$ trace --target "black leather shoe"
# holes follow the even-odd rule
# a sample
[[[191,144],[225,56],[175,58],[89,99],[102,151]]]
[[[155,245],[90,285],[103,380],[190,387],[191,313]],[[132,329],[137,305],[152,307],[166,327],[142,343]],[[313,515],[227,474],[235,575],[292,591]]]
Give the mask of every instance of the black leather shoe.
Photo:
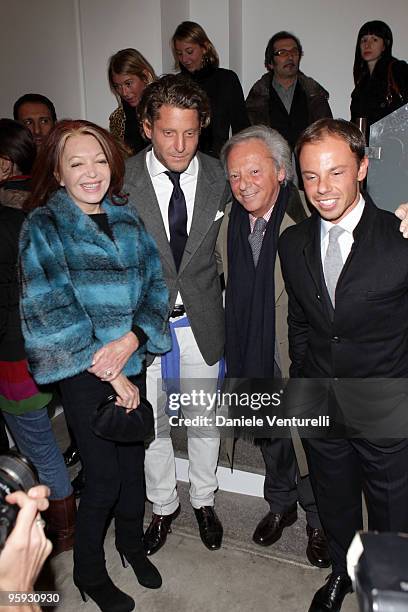
[[[72,489],[73,487],[74,497],[79,498],[85,486],[85,479],[84,468],[81,468],[81,469],[71,483]]]
[[[152,555],[158,551],[166,542],[167,534],[171,532],[171,524],[174,519],[176,519],[180,512],[180,504],[177,509],[171,515],[158,515],[154,513],[152,515],[152,519],[144,534],[143,541],[146,555]]]
[[[253,537],[253,541],[258,544],[264,546],[268,546],[278,541],[282,535],[283,529],[295,523],[297,519],[297,505],[295,505],[284,513],[274,513],[270,511],[260,522],[256,528]]]
[[[79,450],[75,445],[71,443],[67,449],[63,452],[63,456],[65,464],[68,468],[73,466],[77,464],[80,460],[80,455]]]
[[[307,557],[310,563],[316,567],[321,568],[328,568],[331,564],[331,560],[326,537],[322,529],[313,528],[307,525],[306,530],[308,538],[308,545],[306,551]]]
[[[344,598],[347,594],[352,592],[352,584],[350,578],[345,574],[340,574],[342,575],[332,573],[328,576],[326,584],[317,591],[312,601],[309,612],[339,612],[341,608]]]
[[[195,515],[198,523],[201,540],[209,550],[218,550],[221,546],[223,534],[223,528],[221,523],[212,506],[204,506],[198,509],[194,509]]]

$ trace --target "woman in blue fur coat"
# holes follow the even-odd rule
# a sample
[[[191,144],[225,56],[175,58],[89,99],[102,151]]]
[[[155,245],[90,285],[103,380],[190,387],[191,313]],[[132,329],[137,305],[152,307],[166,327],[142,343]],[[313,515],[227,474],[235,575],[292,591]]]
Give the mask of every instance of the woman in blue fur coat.
[[[102,610],[122,612],[134,609],[134,600],[118,589],[110,579],[106,570],[103,546],[105,531],[112,514],[115,519],[116,545],[119,552],[131,565],[139,582],[150,589],[161,586],[160,574],[147,558],[142,545],[144,502],[144,443],[120,444],[97,437],[91,429],[90,418],[95,409],[112,391],[117,395],[116,403],[129,411],[137,409],[140,394],[145,392],[145,352],[160,354],[171,349],[167,326],[168,296],[156,247],[134,210],[125,205],[126,199],[121,193],[125,165],[113,139],[106,131],[89,122],[67,120],[58,123],[44,144],[33,173],[33,190],[27,207],[34,209],[22,227],[20,242],[21,310],[26,351],[34,378],[39,383],[59,382],[64,408],[78,443],[86,474],[86,482],[78,510],[74,550],[74,580],[83,595],[88,594]]]

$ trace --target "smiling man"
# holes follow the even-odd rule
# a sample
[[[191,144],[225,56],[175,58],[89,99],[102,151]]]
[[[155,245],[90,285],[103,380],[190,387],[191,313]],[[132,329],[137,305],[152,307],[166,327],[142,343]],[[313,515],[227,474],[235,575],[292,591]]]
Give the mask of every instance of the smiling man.
[[[280,134],[265,126],[253,126],[233,136],[225,145],[221,155],[235,200],[232,204],[228,222],[227,245],[223,257],[226,281],[226,358],[227,374],[230,379],[276,379],[281,387],[281,379],[289,376],[289,363],[287,328],[287,296],[284,288],[277,251],[278,237],[283,230],[307,217],[297,190],[291,182],[292,169],[290,148]],[[269,510],[256,527],[252,540],[263,547],[278,542],[284,530],[297,520],[297,500],[306,511],[308,540],[307,557],[312,564],[318,567],[327,567],[331,564],[308,476],[300,477],[291,436],[286,432],[288,436],[261,440],[261,449],[266,468],[264,494]]]
[[[322,86],[313,79],[303,74],[299,69],[300,60],[303,54],[302,46],[297,36],[285,31],[277,32],[269,41],[265,53],[265,66],[268,72],[252,86],[246,101],[248,113],[251,124],[265,124],[275,129],[287,140],[292,150],[302,130],[318,119],[332,116],[328,102],[329,94]]]
[[[187,379],[209,379],[206,390],[215,393],[224,346],[224,318],[221,287],[215,254],[215,246],[226,202],[232,198],[219,161],[197,152],[200,130],[209,124],[210,114],[208,97],[196,84],[186,77],[178,75],[167,75],[145,87],[139,107],[140,117],[145,134],[151,141],[151,147],[128,160],[125,181],[125,188],[149,232],[155,240],[160,253],[164,275],[170,294],[170,328],[172,332],[173,350],[165,357],[151,357],[152,362],[147,369],[147,393],[155,411],[156,423],[156,438],[146,450],[145,468],[147,497],[153,504],[152,520],[145,534],[144,541],[147,554],[153,554],[164,545],[173,520],[179,515],[180,507],[176,486],[175,462],[166,403],[166,395],[162,389],[164,375],[184,385]],[[223,528],[214,510],[214,493],[218,486],[216,474],[220,441],[215,424],[202,429],[193,426],[188,428],[188,442],[190,498],[198,522],[201,539],[207,548],[215,550],[221,547]],[[192,405],[183,407],[184,416],[193,418],[201,413],[209,417],[214,413],[205,407]]]
[[[394,439],[405,435],[402,428],[387,437],[386,420],[388,414],[397,414],[401,395],[395,385],[383,383],[385,378],[405,380],[408,375],[408,243],[398,232],[398,221],[391,213],[378,209],[367,194],[361,196],[359,186],[367,172],[364,137],[354,125],[343,120],[323,119],[310,126],[300,137],[297,148],[306,193],[316,212],[303,223],[287,230],[280,239],[279,250],[289,303],[289,347],[292,362],[290,372],[292,378],[325,379],[330,390],[325,397],[323,409],[339,411],[360,428],[347,438],[338,432],[325,439],[308,438],[303,440],[318,509],[328,540],[332,561],[332,572],[328,581],[314,596],[309,612],[338,612],[347,593],[351,591],[351,581],[347,574],[346,554],[355,532],[363,528],[361,497],[364,489],[369,518],[369,530],[408,532],[408,443],[406,439]],[[364,380],[370,383],[368,397],[363,397],[363,384]],[[373,435],[363,435],[374,422]],[[341,393],[351,388],[346,401]]]

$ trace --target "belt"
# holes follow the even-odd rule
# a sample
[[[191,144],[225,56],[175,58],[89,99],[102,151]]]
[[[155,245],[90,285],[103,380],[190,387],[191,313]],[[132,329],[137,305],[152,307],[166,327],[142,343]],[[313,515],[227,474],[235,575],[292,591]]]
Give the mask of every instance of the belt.
[[[173,318],[183,316],[186,312],[184,305],[175,305],[170,315],[170,318]]]

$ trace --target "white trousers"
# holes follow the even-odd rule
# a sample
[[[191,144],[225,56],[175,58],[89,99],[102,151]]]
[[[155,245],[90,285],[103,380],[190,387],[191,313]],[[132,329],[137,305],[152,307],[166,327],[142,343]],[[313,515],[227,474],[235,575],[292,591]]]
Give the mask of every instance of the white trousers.
[[[155,415],[155,439],[146,450],[145,463],[146,493],[148,498],[153,504],[153,513],[163,515],[168,515],[174,512],[179,504],[176,486],[175,457],[170,432],[169,418],[165,412],[166,394],[162,391],[161,364],[161,357],[156,357],[154,361],[147,369],[147,396],[153,407]],[[190,498],[193,508],[214,505],[214,494],[218,486],[216,474],[220,442],[219,433],[215,424],[203,428],[191,426],[187,428],[190,490]],[[210,366],[206,364],[200,352],[190,327],[175,328],[180,351],[180,393],[189,392],[191,387],[204,389],[209,393],[216,393],[219,364]],[[208,406],[189,405],[182,408],[184,418],[193,418],[201,415],[210,416],[215,412],[207,410]]]

